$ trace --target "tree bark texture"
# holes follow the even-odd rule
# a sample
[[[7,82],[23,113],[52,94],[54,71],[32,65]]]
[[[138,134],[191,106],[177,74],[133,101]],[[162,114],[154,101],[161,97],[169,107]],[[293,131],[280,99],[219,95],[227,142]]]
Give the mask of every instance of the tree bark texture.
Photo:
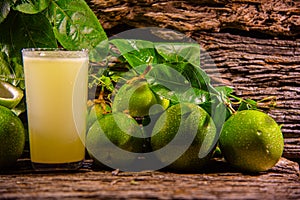
[[[104,28],[108,30],[114,28],[118,29],[120,25],[135,27],[156,26],[175,29],[182,32],[193,34],[199,31],[220,32],[228,29],[241,30],[249,32],[249,34],[257,32],[274,36],[299,36],[300,24],[300,2],[292,0],[203,0],[199,1],[191,0],[178,0],[174,1],[160,0],[87,0],[91,8],[98,14],[100,22],[102,22]]]
[[[140,27],[155,27],[168,28],[185,34],[198,42],[213,60],[215,64],[202,62],[201,66],[210,76],[214,84],[232,86],[235,90],[235,94],[241,97],[259,100],[272,96],[276,97],[276,107],[268,112],[278,123],[283,125],[282,129],[285,139],[284,157],[300,159],[300,38],[300,1],[286,0],[183,0],[170,1],[160,0],[86,0],[98,17],[108,36],[127,30]]]

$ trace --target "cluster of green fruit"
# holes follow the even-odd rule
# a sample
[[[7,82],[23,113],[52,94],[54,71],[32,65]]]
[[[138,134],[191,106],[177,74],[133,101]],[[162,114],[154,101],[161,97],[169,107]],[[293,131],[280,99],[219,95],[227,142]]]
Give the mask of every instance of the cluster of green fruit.
[[[198,171],[205,168],[211,159],[214,151],[218,147],[229,164],[242,171],[257,172],[268,170],[277,163],[283,152],[283,138],[279,125],[268,115],[258,110],[246,110],[235,112],[223,125],[219,131],[212,118],[203,108],[193,103],[184,102],[175,104],[168,100],[160,97],[151,90],[147,81],[138,79],[124,84],[114,95],[110,106],[103,99],[92,107],[89,116],[89,126],[86,143],[89,154],[94,160],[97,165],[131,170],[140,163],[135,161],[144,156],[153,153],[156,159],[156,164],[177,171]],[[153,168],[150,162],[145,161],[146,165],[149,164],[149,169]]]
[[[281,156],[284,146],[282,134],[279,125],[268,115],[258,110],[245,110],[234,113],[223,125],[219,133],[211,116],[202,108],[196,104],[184,102],[175,104],[168,99],[162,98],[151,90],[148,83],[144,80],[137,79],[124,84],[114,95],[111,106],[102,99],[91,107],[88,119],[88,131],[86,143],[88,152],[98,165],[107,166],[114,168],[135,169],[132,165],[145,164],[149,165],[149,169],[153,169],[153,163],[137,161],[144,155],[148,153],[154,153],[156,161],[150,156],[150,162],[154,161],[157,166],[164,166],[169,169],[180,171],[197,171],[205,168],[209,162],[217,145],[228,163],[240,170],[254,172],[266,171],[275,165]],[[25,130],[21,120],[10,110],[19,103],[23,94],[15,87],[7,83],[1,82],[0,88],[2,96],[0,100],[0,168],[6,168],[12,166],[22,154],[25,141]]]

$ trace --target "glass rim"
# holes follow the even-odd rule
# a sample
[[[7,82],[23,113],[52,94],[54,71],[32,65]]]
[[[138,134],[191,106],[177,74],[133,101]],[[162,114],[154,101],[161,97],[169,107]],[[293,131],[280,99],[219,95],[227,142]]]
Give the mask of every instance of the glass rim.
[[[22,57],[26,57],[45,58],[78,58],[89,57],[89,53],[88,49],[84,49],[70,50],[62,48],[23,48],[22,51],[21,49]]]
[[[71,52],[88,52],[88,49],[84,48],[80,49],[76,49],[72,50],[63,48],[46,48],[48,47],[42,48],[44,47],[40,48],[36,48],[35,47],[31,48],[24,48],[20,51],[22,52],[26,52],[41,51],[47,52],[47,51],[51,52],[56,51]]]

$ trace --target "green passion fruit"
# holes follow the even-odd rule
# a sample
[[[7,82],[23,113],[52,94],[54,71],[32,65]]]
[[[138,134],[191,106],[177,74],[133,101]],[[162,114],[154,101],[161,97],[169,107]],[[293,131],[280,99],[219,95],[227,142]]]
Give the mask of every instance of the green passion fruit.
[[[284,143],[283,136],[280,128],[273,118],[263,112],[255,110],[243,110],[234,114],[224,123],[219,140],[221,151],[227,161],[233,166],[243,171],[254,172],[258,172],[265,171],[273,167],[278,161],[283,153]]]
[[[133,117],[141,117],[148,116],[150,111],[151,107],[158,104],[161,108],[155,107],[151,111],[152,114],[166,109],[169,105],[169,100],[160,97],[153,92],[150,87],[147,81],[143,80],[131,81],[133,82],[126,83],[120,88],[114,97],[113,104],[112,108],[113,112],[123,112],[127,113]]]
[[[162,163],[168,164],[167,168],[172,170],[181,171],[197,171],[202,169],[208,162],[213,149],[214,149],[214,142],[216,135],[216,128],[214,122],[207,112],[196,104],[188,103],[179,103],[168,108],[160,117],[157,121],[153,129],[151,140],[151,145],[153,150],[159,152],[159,150],[169,145],[168,153],[163,151],[156,154]],[[206,156],[199,158],[199,151],[206,151]]]
[[[136,153],[145,151],[145,145],[144,134],[143,130],[135,120],[130,116],[126,114],[122,113],[111,113],[103,116],[94,123],[89,130],[87,135],[86,144],[87,149],[89,154],[96,164],[104,166],[103,164],[111,168],[125,168],[129,166],[133,163],[136,158]]]
[[[5,107],[1,106],[0,107],[0,168],[7,168],[13,165],[21,155],[22,155],[25,143],[25,130],[22,122],[12,111]]]

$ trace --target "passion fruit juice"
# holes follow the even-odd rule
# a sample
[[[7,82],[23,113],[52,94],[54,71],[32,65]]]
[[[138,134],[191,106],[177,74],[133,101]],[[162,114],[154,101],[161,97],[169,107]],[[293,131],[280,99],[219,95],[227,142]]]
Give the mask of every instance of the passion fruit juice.
[[[87,82],[88,60],[87,56],[77,56],[71,55],[67,57],[59,57],[61,56],[46,53],[45,56],[37,56],[27,55],[23,51],[23,56],[26,90],[26,96],[29,128],[31,161],[34,163],[49,164],[72,163],[84,160],[85,148],[85,135],[87,88]]]

